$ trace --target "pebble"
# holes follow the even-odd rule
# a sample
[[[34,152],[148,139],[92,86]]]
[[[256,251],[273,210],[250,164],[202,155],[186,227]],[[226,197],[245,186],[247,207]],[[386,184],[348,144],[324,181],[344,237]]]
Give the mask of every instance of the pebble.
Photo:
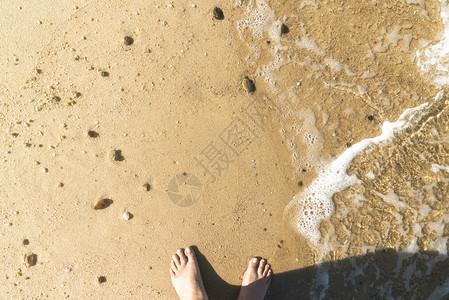
[[[149,183],[145,183],[143,186],[144,190],[149,191],[150,191],[151,187]]]
[[[26,246],[27,245],[29,245],[29,240],[28,239],[24,239],[22,242],[22,244]]]
[[[124,39],[124,44],[127,45],[132,45],[134,43],[134,39],[133,38],[129,36],[125,36]]]
[[[255,86],[253,81],[246,76],[243,79],[242,84],[243,88],[249,93],[251,93],[255,91]]]
[[[95,205],[93,208],[96,210],[102,209],[106,208],[109,204],[109,199],[100,199]]]
[[[284,24],[282,24],[281,27],[281,34],[285,34],[289,33],[289,28]]]
[[[128,212],[126,212],[122,215],[123,219],[128,220],[130,219],[130,213]]]
[[[58,183],[57,187],[62,187],[65,185],[61,182],[59,183]]]
[[[42,171],[43,173],[47,173],[48,172],[48,168],[43,168]]]
[[[193,8],[196,8],[198,6],[195,4],[191,4],[192,9]]]
[[[92,138],[97,138],[99,135],[99,133],[95,131],[91,130],[88,131],[88,136]]]
[[[109,72],[105,71],[103,71],[102,73],[101,71],[101,76],[104,77],[108,77],[109,76]]]
[[[120,150],[113,150],[112,157],[114,161],[124,161],[125,159],[123,155],[122,156],[122,151]]]
[[[106,277],[104,276],[99,276],[98,278],[98,282],[101,283],[107,282],[106,281]]]
[[[29,267],[36,265],[37,261],[37,255],[33,253],[27,253],[24,258],[26,266]]]
[[[215,19],[219,20],[223,20],[224,19],[224,15],[222,10],[220,8],[216,7],[215,7],[213,11],[213,15]]]

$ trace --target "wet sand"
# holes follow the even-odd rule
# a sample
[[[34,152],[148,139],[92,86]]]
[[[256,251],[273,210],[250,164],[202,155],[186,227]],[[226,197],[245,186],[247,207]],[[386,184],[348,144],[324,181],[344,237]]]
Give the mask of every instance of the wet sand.
[[[444,265],[447,260],[438,237],[446,235],[446,162],[447,101],[444,93],[434,102],[441,87],[435,86],[417,66],[416,52],[432,41],[436,44],[443,29],[438,0],[415,3],[368,1],[325,2],[264,1],[174,1],[170,2],[112,1],[105,3],[82,1],[46,4],[37,1],[18,4],[8,0],[0,9],[0,130],[1,177],[0,184],[0,262],[0,295],[11,298],[175,299],[168,272],[171,256],[177,248],[195,244],[207,289],[214,299],[234,299],[248,259],[252,256],[267,257],[279,279],[273,281],[270,299],[314,298],[369,294],[368,279],[377,278],[378,290],[371,288],[372,297],[390,295],[405,296],[418,291],[422,295],[431,295],[445,280]],[[405,110],[431,101],[430,109],[417,116],[404,134],[385,144],[373,146],[356,157],[347,172],[358,176],[361,182],[333,195],[334,210],[329,218],[319,224],[320,237],[318,245],[298,230],[296,200],[328,165],[356,143],[380,135],[384,121],[395,122]],[[404,283],[418,273],[431,272],[430,280],[414,288]],[[23,260],[27,253],[36,254],[37,264],[28,267]],[[429,195],[416,200],[413,195],[426,193],[426,189],[435,189],[436,202]],[[93,208],[100,199],[108,199],[108,206],[99,210]],[[362,282],[355,274],[356,265],[365,268]],[[224,19],[214,17],[214,7],[221,7]],[[380,263],[387,260],[399,268],[392,270]],[[318,280],[327,271],[328,283]],[[388,277],[398,278],[391,289]],[[419,265],[407,274],[407,265]]]

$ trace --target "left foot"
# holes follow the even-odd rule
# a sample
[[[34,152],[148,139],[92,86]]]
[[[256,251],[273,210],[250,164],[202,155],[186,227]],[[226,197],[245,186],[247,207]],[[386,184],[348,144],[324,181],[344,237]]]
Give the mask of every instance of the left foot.
[[[205,291],[196,257],[191,247],[184,249],[178,249],[171,262],[170,272],[172,283],[180,299],[181,300],[207,300],[208,298]]]

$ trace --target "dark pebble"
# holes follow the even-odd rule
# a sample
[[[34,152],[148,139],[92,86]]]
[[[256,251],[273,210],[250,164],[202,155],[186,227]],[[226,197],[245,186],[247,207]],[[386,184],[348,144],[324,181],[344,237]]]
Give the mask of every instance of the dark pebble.
[[[36,265],[37,261],[37,255],[33,253],[28,253],[30,254],[25,255],[25,262],[28,268],[29,267]]]
[[[289,33],[289,28],[284,24],[282,24],[281,27],[281,34],[285,34]]]
[[[98,282],[101,283],[107,282],[106,281],[106,277],[104,276],[99,276],[98,278]]]
[[[91,130],[88,131],[88,136],[92,138],[97,138],[99,135],[99,133],[95,131]]]
[[[374,120],[374,116],[373,115],[370,115],[366,118],[369,118],[367,119],[371,121]]]
[[[224,19],[224,15],[222,10],[220,8],[216,7],[215,7],[213,11],[213,15],[215,19],[219,20],[223,20]]]
[[[134,43],[134,39],[133,38],[129,36],[125,36],[124,39],[124,44],[127,45],[132,45]]]
[[[109,76],[109,72],[105,71],[103,71],[102,73],[101,71],[101,76],[104,77],[108,77]]]
[[[28,239],[24,239],[22,243],[24,245],[29,245],[29,240]]]
[[[123,161],[125,159],[123,155],[122,156],[122,151],[120,150],[114,150],[113,155],[113,159],[116,161]]]

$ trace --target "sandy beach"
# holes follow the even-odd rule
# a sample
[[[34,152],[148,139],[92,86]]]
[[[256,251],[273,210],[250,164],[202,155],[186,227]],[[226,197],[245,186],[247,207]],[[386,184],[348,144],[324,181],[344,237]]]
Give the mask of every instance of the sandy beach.
[[[177,299],[168,274],[171,256],[179,247],[195,246],[209,299],[235,299],[248,259],[254,256],[267,257],[275,275],[267,299],[411,299],[440,299],[449,294],[448,241],[449,130],[447,85],[449,26],[449,5],[443,1],[268,1],[254,0],[220,1],[4,1],[0,9],[0,276],[0,299]]]

